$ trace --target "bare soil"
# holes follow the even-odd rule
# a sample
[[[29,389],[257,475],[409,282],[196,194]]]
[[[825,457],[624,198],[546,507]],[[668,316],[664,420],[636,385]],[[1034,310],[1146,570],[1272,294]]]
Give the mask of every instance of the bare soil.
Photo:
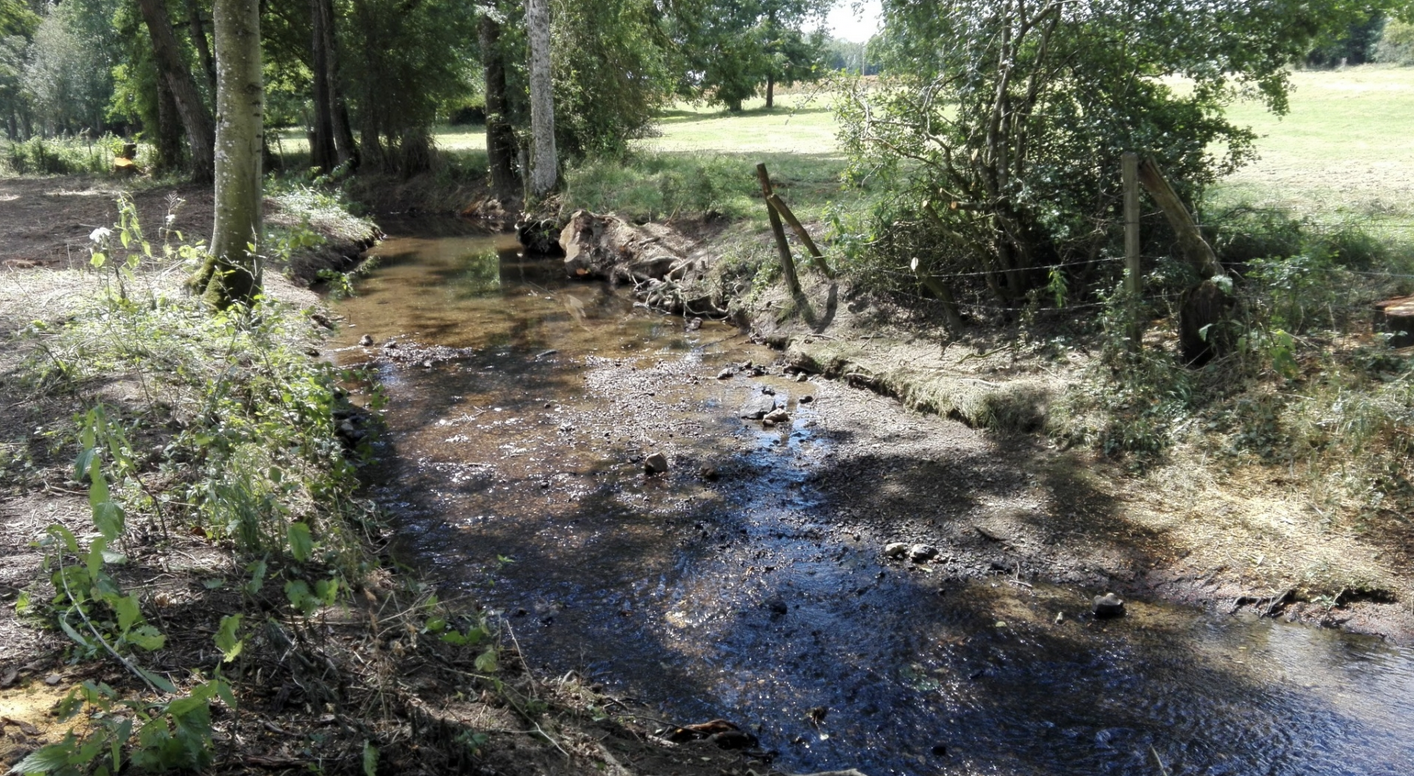
[[[1043,580],[1110,589],[1121,594],[1193,604],[1224,612],[1247,610],[1309,624],[1377,635],[1402,644],[1414,643],[1414,528],[1401,515],[1332,510],[1312,497],[1313,480],[1286,467],[1213,460],[1200,446],[1181,443],[1157,464],[1139,470],[1091,450],[1066,449],[1042,435],[1048,405],[1081,380],[1091,356],[1083,346],[1054,350],[1040,336],[1021,342],[1010,328],[980,326],[966,338],[953,338],[926,308],[900,308],[812,276],[803,302],[793,304],[779,291],[761,297],[751,315],[755,335],[786,351],[786,362],[896,399],[918,411],[949,416],[1006,441],[1015,471],[1029,472],[1044,483],[1045,520],[998,516],[969,538],[1003,552],[1006,565]],[[1160,326],[1145,347],[1173,347]],[[1025,492],[1028,484],[1018,480],[1007,487]]]

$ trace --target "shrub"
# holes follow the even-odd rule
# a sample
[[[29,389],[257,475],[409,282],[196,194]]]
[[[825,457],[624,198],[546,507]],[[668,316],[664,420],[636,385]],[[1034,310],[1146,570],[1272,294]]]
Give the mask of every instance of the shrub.
[[[1414,64],[1414,24],[1396,19],[1390,19],[1386,24],[1374,49],[1374,61],[1408,66]]]

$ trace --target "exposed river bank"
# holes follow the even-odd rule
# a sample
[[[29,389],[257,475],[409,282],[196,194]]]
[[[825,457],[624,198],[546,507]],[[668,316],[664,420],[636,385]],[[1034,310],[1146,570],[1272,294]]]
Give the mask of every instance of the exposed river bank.
[[[392,514],[401,556],[447,589],[463,592],[504,615],[530,665],[552,675],[576,670],[679,724],[723,717],[750,729],[786,770],[859,767],[867,773],[1178,773],[1403,774],[1414,760],[1414,652],[1375,639],[1248,616],[1220,615],[1139,598],[1119,620],[1099,621],[1088,615],[1091,597],[1118,585],[1142,590],[1151,567],[1173,580],[1163,558],[1138,554],[1115,526],[1123,506],[1090,484],[1085,471],[1026,436],[994,435],[904,409],[892,400],[814,376],[802,381],[775,365],[778,355],[723,324],[693,322],[652,312],[600,284],[568,282],[558,261],[520,259],[511,240],[474,236],[400,237],[394,224],[376,267],[339,309],[352,325],[341,334],[339,362],[374,366],[389,399],[377,498]],[[766,395],[790,417],[773,427],[740,417],[744,406]],[[927,543],[939,554],[922,562],[885,557],[889,542]],[[666,457],[667,472],[647,473],[644,463],[655,452]]]

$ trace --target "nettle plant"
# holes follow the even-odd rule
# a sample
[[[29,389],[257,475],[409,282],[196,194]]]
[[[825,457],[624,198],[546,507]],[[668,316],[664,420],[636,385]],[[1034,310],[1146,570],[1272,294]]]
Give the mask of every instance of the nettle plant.
[[[138,655],[164,648],[167,637],[142,616],[140,595],[124,591],[111,570],[128,562],[125,554],[117,550],[127,543],[126,511],[114,500],[103,462],[107,458],[113,471],[132,473],[131,448],[121,430],[109,422],[106,409],[101,406],[88,410],[81,422],[81,448],[74,467],[75,480],[87,481],[92,521],[98,535],[84,547],[73,532],[60,524],[49,527],[44,545],[55,593],[51,603],[56,623],[76,644],[75,659],[93,658],[105,652],[141,681],[156,698],[126,698],[106,682],[84,681],[61,701],[55,711],[62,723],[80,718],[61,740],[31,753],[9,771],[18,774],[118,774],[127,765],[150,771],[203,768],[212,762],[213,738],[210,703],[218,697],[234,709],[236,701],[218,666],[214,676],[182,692],[168,677],[140,666]],[[215,641],[225,664],[235,659],[243,649],[243,640],[238,636],[242,615],[228,615],[221,618]]]

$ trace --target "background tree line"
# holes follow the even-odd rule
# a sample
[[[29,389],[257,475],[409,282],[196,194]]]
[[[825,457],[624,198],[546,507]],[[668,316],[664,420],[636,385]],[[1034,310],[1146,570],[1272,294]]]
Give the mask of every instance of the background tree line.
[[[478,5],[449,0],[311,0],[260,4],[268,127],[302,127],[309,133],[312,166],[324,170],[359,167],[411,176],[433,164],[433,124],[459,115],[488,118],[493,156],[501,149],[517,174],[524,166],[530,128],[528,49],[524,3],[494,0]],[[657,111],[673,99],[691,99],[736,109],[758,92],[773,101],[775,87],[820,76],[830,59],[819,26],[831,0],[550,0],[556,146],[565,160],[623,154],[631,140],[647,132]],[[186,171],[198,180],[210,180],[216,68],[212,42],[212,0],[0,0],[0,126],[9,139],[108,132],[136,136],[152,145],[157,171]],[[837,51],[832,59],[842,67],[863,65],[844,61]]]

